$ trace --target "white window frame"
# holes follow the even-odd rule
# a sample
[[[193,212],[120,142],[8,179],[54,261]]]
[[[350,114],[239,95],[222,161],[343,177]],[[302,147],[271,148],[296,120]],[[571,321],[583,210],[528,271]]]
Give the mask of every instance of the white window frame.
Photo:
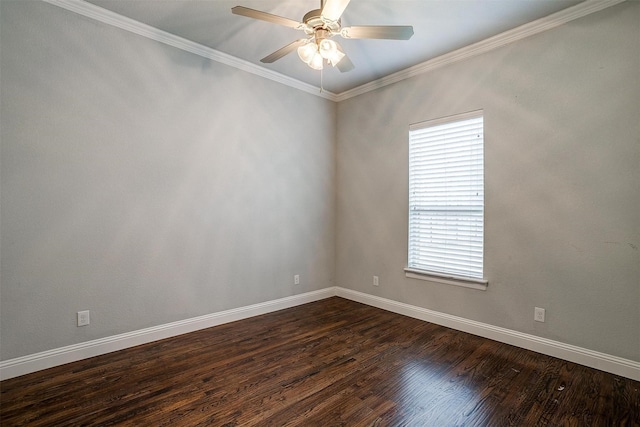
[[[486,290],[488,282],[484,276],[484,115],[481,110],[409,125],[409,213],[407,266],[405,270],[407,277]]]

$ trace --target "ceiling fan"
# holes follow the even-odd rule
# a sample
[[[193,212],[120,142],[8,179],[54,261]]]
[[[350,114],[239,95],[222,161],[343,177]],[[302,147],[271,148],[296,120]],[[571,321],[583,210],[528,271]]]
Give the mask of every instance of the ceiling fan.
[[[232,7],[232,13],[304,31],[308,37],[299,39],[289,44],[261,59],[262,63],[272,63],[297,49],[300,59],[314,69],[322,70],[325,61],[343,72],[349,71],[355,67],[340,45],[331,39],[336,34],[348,39],[380,39],[409,40],[413,34],[413,26],[360,26],[342,27],[340,17],[351,0],[321,0],[320,9],[312,10],[304,15],[302,22],[241,6]]]

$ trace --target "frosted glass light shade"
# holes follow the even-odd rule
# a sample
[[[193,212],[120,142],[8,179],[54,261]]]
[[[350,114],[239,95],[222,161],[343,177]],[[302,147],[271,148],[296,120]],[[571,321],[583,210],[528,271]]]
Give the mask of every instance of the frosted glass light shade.
[[[325,39],[320,42],[319,48],[319,52],[322,57],[328,60],[331,65],[336,66],[339,61],[346,55],[339,50],[336,43],[332,40]]]
[[[314,57],[317,53],[317,47],[315,43],[311,42],[299,47],[297,50],[299,56],[302,61],[308,64],[312,61]]]
[[[322,70],[323,68],[323,58],[320,54],[320,53],[316,52],[311,60],[308,64],[310,67],[316,70]]]
[[[335,42],[331,40],[327,39],[325,39],[320,42],[319,47],[319,51],[322,57],[326,59],[328,59],[337,51],[337,47]]]
[[[345,55],[344,53],[338,50],[337,50],[328,58],[327,58],[331,65],[335,67]]]

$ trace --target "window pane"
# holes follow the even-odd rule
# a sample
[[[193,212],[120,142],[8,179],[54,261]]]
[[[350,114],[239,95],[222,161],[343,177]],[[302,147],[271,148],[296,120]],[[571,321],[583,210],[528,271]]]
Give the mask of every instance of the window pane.
[[[441,120],[412,125],[409,134],[409,246],[408,267],[443,274],[473,278],[483,278],[484,177],[483,154],[483,117],[481,111]]]

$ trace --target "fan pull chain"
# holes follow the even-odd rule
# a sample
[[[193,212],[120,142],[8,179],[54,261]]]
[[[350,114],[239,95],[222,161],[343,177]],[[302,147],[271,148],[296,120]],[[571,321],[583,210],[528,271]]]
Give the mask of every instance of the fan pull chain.
[[[320,69],[320,93],[324,92],[323,91],[323,69]]]

